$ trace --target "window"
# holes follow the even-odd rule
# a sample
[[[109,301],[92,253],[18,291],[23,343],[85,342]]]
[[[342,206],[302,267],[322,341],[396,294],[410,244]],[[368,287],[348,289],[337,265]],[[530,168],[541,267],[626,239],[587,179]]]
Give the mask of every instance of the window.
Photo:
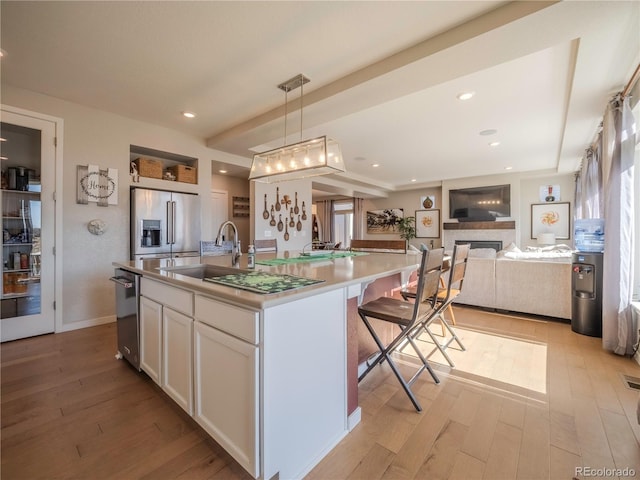
[[[334,224],[334,239],[336,244],[340,243],[342,248],[348,248],[350,245],[350,240],[353,235],[353,203],[351,199],[347,201],[334,201],[334,216],[333,220]]]

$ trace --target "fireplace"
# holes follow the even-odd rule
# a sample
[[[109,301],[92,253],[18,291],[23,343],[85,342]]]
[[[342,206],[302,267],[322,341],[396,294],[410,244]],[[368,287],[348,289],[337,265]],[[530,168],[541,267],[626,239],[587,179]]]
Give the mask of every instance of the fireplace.
[[[470,244],[470,249],[489,248],[499,251],[503,249],[502,248],[503,242],[499,240],[455,240],[455,245],[462,244]]]
[[[466,222],[462,223],[452,222],[445,222],[443,225],[443,245],[446,252],[452,252],[455,242],[471,243],[473,248],[494,248],[497,252],[506,246],[516,242],[516,232],[515,221],[496,221],[494,222]]]

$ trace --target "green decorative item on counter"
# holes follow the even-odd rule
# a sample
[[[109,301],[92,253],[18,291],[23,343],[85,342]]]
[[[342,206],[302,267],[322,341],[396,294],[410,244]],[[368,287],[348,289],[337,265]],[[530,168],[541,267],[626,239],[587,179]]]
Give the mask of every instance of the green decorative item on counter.
[[[240,289],[246,290],[261,294],[269,294],[278,293],[324,282],[324,280],[319,280],[283,274],[276,274],[261,272],[253,272],[249,273],[244,273],[225,275],[219,277],[203,278],[206,281]]]
[[[317,261],[324,261],[339,258],[366,255],[369,253],[363,252],[341,252],[337,253],[330,253],[323,255],[303,256],[291,258],[276,258],[265,260],[256,260],[256,264],[260,265],[269,266],[289,265],[290,264],[305,263]]]

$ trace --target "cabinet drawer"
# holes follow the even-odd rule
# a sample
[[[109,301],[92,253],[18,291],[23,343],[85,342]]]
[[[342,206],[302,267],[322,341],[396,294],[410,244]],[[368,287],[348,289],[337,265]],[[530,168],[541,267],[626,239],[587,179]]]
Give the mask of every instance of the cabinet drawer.
[[[200,321],[213,327],[226,332],[234,336],[255,344],[259,343],[259,313],[237,307],[214,300],[210,298],[196,295],[195,300],[195,318]]]
[[[167,285],[162,283],[142,277],[140,287],[141,295],[154,300],[173,309],[189,316],[193,316],[193,295],[191,292]]]

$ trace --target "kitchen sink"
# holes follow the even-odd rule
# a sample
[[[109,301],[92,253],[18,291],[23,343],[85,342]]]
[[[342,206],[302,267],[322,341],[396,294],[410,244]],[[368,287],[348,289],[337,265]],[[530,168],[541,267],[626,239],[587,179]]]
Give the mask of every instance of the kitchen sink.
[[[173,273],[199,279],[218,277],[226,275],[233,275],[252,272],[254,270],[244,270],[237,268],[214,265],[202,264],[200,265],[193,265],[173,267],[159,268],[160,271]]]

